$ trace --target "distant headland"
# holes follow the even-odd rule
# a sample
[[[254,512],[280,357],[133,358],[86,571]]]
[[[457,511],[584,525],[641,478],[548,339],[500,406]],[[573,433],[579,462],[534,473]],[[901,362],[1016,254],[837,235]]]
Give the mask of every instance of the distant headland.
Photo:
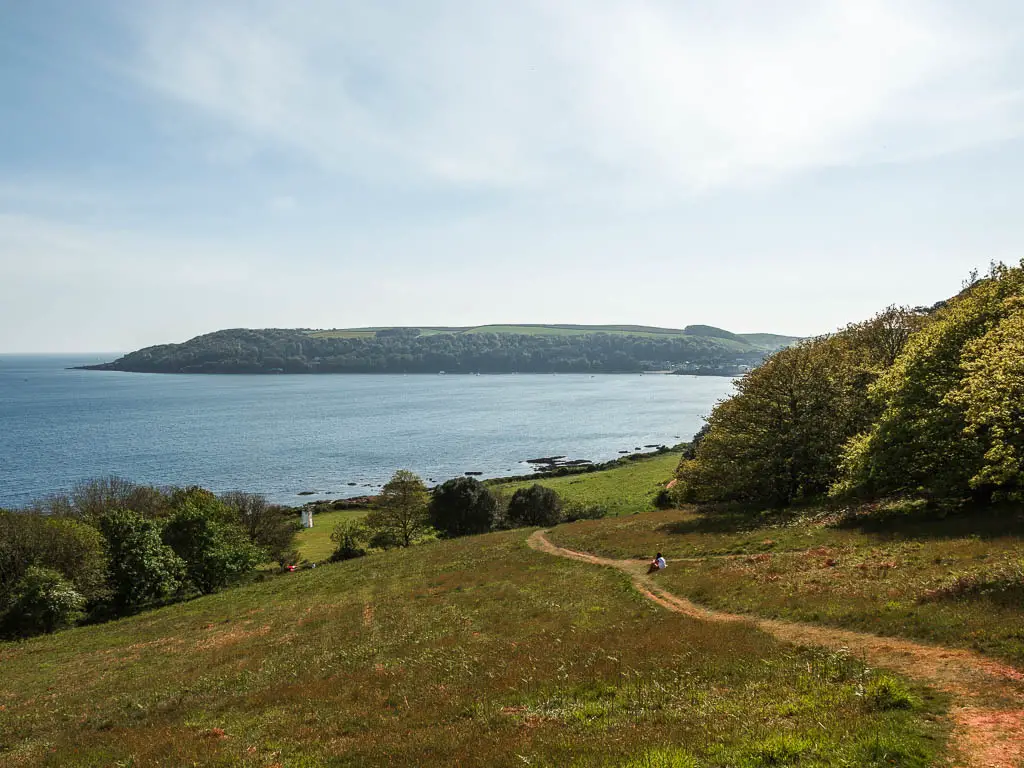
[[[764,333],[737,334],[707,325],[692,325],[679,329],[634,325],[554,325],[528,324],[463,327],[378,327],[325,330],[303,329],[227,329],[199,336],[182,343],[146,347],[108,363],[82,367],[91,370],[184,374],[445,373],[633,373],[649,371],[703,375],[736,375],[759,364],[767,354],[800,340],[796,337]]]

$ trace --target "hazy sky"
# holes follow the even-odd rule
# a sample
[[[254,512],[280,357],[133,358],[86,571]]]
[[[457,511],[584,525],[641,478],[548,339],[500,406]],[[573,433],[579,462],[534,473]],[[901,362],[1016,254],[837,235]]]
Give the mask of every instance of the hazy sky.
[[[122,351],[228,327],[323,327],[511,322],[714,324],[739,332],[817,333],[862,318],[891,303],[928,304],[955,292],[972,267],[1024,257],[1024,4],[1017,2],[770,2],[602,0],[300,1],[0,0],[0,351]]]

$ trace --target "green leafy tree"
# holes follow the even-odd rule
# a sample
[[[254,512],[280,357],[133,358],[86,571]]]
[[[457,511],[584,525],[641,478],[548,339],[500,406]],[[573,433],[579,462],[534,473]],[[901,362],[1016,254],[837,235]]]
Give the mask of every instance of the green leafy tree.
[[[912,334],[926,319],[914,310],[892,307],[871,320],[780,351],[738,380],[736,395],[718,404],[678,469],[676,494],[682,501],[699,502],[733,501],[781,506],[823,494],[836,481],[846,442],[869,425],[879,410],[868,395],[872,383],[890,366]]]
[[[107,557],[105,540],[97,529],[79,520],[41,514],[34,512],[9,512],[0,510],[0,599],[7,595],[22,578],[29,567],[36,566],[54,570],[71,581],[77,591],[89,602],[97,602],[107,596]]]
[[[139,607],[153,601],[165,599],[181,590],[185,577],[185,564],[161,538],[162,524],[130,510],[112,510],[99,518],[99,527],[106,540],[110,559],[109,580],[115,608],[128,609]]]
[[[366,545],[370,537],[369,533],[365,525],[360,520],[347,520],[337,524],[331,534],[331,539],[335,544],[335,549],[330,558],[332,562],[354,559],[366,555]]]
[[[430,530],[428,512],[429,494],[421,479],[409,470],[398,470],[384,487],[378,498],[377,506],[366,515],[365,523],[371,535],[371,543],[386,548],[393,546],[409,547]]]
[[[291,509],[280,505],[269,504],[264,495],[237,491],[221,494],[220,500],[235,512],[238,521],[247,534],[251,543],[266,550],[269,559],[283,566],[297,561],[298,555],[295,544],[296,535],[300,529],[299,521]]]
[[[74,624],[84,616],[85,599],[62,574],[52,569],[35,566],[29,566],[15,587],[7,603],[2,622],[4,633],[9,636],[28,636],[41,633],[48,633]]]
[[[444,482],[432,492],[429,508],[429,518],[432,525],[448,537],[454,537],[482,533],[491,530],[498,504],[496,499],[483,483],[473,477],[459,477]]]
[[[968,482],[972,490],[991,489],[994,495],[1019,501],[1024,499],[1024,297],[1015,297],[1007,302],[1008,315],[983,336],[966,345],[962,357],[962,365],[965,375],[959,386],[947,396],[946,402],[963,412],[965,421],[964,435],[967,439],[980,442],[985,454]]]
[[[833,487],[833,493],[874,496],[918,492],[935,499],[959,499],[971,495],[984,502],[1010,478],[1005,472],[1012,466],[1014,437],[1004,429],[1014,391],[1012,366],[1007,368],[1001,352],[1011,340],[1020,297],[1024,291],[1024,269],[994,265],[986,278],[974,282],[936,312],[933,320],[913,335],[891,368],[872,386],[870,395],[880,415],[872,426],[851,439],[844,452],[841,476]],[[983,380],[986,375],[999,376],[1004,372],[1012,378],[1004,382]]]
[[[544,526],[555,525],[561,521],[562,506],[561,499],[555,491],[539,484],[534,484],[528,487],[516,490],[509,502],[507,513],[509,523],[516,527],[531,526]]]
[[[202,489],[190,489],[176,495],[174,511],[162,530],[162,540],[184,563],[188,582],[202,593],[210,593],[237,581],[266,558],[266,551],[251,542],[247,533],[237,521],[234,510],[221,502],[211,493]]]

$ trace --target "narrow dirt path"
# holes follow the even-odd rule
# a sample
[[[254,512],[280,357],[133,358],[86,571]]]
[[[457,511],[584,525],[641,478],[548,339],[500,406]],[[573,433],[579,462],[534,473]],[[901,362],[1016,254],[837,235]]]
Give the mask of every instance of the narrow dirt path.
[[[952,711],[954,763],[959,768],[1022,768],[1024,764],[1024,672],[969,651],[921,644],[910,641],[815,625],[738,615],[709,610],[660,588],[646,573],[647,563],[634,560],[615,560],[559,547],[548,540],[544,531],[537,530],[526,541],[533,550],[619,570],[630,575],[634,587],[640,594],[665,608],[700,620],[722,622],[746,622],[782,640],[800,645],[847,649],[875,667],[883,667],[920,680],[952,695],[954,702]]]

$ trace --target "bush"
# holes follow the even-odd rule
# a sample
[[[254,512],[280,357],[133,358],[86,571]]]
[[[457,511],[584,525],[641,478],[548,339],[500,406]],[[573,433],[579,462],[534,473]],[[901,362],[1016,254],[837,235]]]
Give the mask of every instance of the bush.
[[[367,555],[365,547],[369,534],[364,524],[360,521],[351,520],[338,523],[333,530],[330,538],[335,543],[336,547],[330,558],[331,562],[345,561]]]
[[[601,519],[607,516],[608,512],[607,508],[602,505],[594,504],[573,503],[565,506],[562,518],[564,522],[574,522],[580,520],[592,520]]]
[[[554,525],[560,522],[562,505],[561,500],[557,493],[551,489],[539,484],[535,484],[526,488],[519,488],[513,495],[509,503],[507,514],[509,522],[516,527],[530,526],[547,526]]]
[[[869,708],[880,711],[898,709],[913,709],[916,704],[916,699],[901,681],[889,675],[882,674],[873,679],[865,686],[864,699]]]
[[[55,570],[30,565],[12,592],[2,624],[4,634],[10,636],[27,636],[55,631],[74,624],[84,616],[85,599],[68,580]]]
[[[428,509],[430,523],[446,537],[454,537],[482,533],[492,529],[498,504],[496,499],[484,484],[472,477],[460,477],[447,481],[434,489]]]
[[[676,505],[676,499],[671,489],[663,488],[658,491],[653,500],[653,505],[658,509],[673,509]]]
[[[33,512],[7,512],[0,510],[0,598],[9,593],[22,578],[29,567],[35,565],[56,571],[71,581],[76,591],[88,601],[98,601],[107,596],[106,580],[107,570],[106,544],[101,534],[90,525],[75,519],[49,516]]]

